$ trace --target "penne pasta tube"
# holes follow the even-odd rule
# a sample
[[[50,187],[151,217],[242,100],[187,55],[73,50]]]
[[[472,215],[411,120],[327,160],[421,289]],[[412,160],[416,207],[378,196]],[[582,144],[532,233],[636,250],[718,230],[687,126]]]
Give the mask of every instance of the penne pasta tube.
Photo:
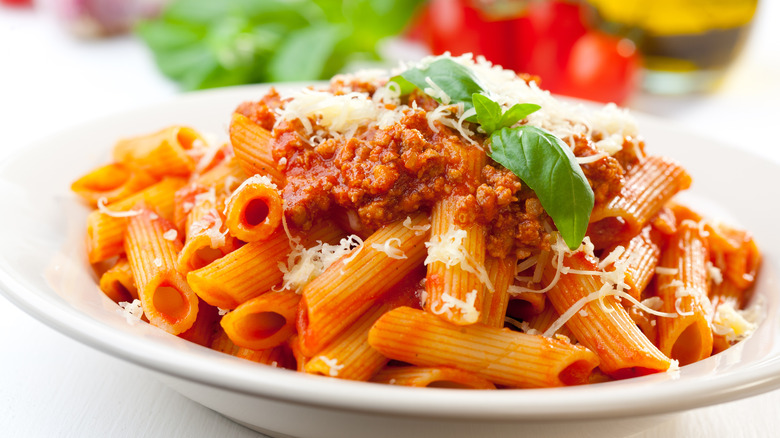
[[[184,184],[184,180],[179,178],[165,178],[160,182],[122,200],[105,206],[104,210],[99,209],[91,212],[87,218],[87,230],[86,243],[89,262],[93,264],[124,253],[123,241],[126,227],[126,217],[135,214],[134,209],[135,205],[141,202],[153,207],[157,213],[168,219],[172,218],[173,210],[173,194]]]
[[[627,240],[638,233],[675,194],[691,185],[691,177],[680,165],[668,158],[657,156],[650,156],[632,169],[627,176],[625,183],[620,193],[606,204],[596,206],[591,213],[588,235],[597,248],[602,248],[614,243]]]
[[[626,309],[609,293],[613,288],[598,276],[576,273],[561,273],[557,282],[547,293],[547,298],[560,315],[567,315],[566,325],[572,332],[578,341],[598,354],[600,361],[600,369],[610,376],[621,378],[668,370],[672,362],[648,340],[631,319]],[[564,257],[563,265],[570,269],[582,272],[598,272],[596,264],[580,251]],[[545,283],[549,284],[555,276],[555,269],[547,268],[543,275]]]
[[[301,296],[290,290],[268,292],[244,302],[228,313],[221,319],[220,324],[229,338],[238,346],[258,350],[271,348],[283,343],[295,333],[295,318]]]
[[[518,294],[510,296],[507,308],[507,316],[521,320],[529,320],[535,316],[543,312],[547,307],[546,295],[542,293],[522,292]]]
[[[239,243],[236,238],[227,234],[227,230],[223,230],[223,218],[219,208],[220,202],[214,194],[213,189],[199,194],[193,198],[194,205],[190,210],[185,223],[186,237],[184,245],[177,259],[178,268],[181,273],[186,274],[193,270],[199,269],[239,247]]]
[[[129,263],[126,257],[120,257],[114,265],[100,276],[99,288],[111,299],[116,303],[123,302],[131,302],[139,297],[132,271]]]
[[[185,152],[192,148],[194,142],[204,142],[203,138],[193,129],[182,126],[172,126],[154,133],[129,138],[118,141],[113,150],[113,156],[115,161],[140,169],[157,178],[161,178],[165,176],[177,176],[184,177],[189,176],[195,167],[195,161]]]
[[[387,357],[420,366],[451,366],[469,372],[500,385],[522,388],[574,385],[587,383],[592,370],[600,363],[597,356],[588,349],[559,340],[476,324],[460,326],[449,323],[429,313],[407,307],[400,307],[385,314],[375,323],[369,333],[368,343]]]
[[[637,300],[641,300],[642,292],[654,276],[656,267],[660,257],[660,239],[650,226],[646,226],[642,231],[625,244],[615,246],[605,250],[606,258],[612,254],[616,255],[614,262],[610,263],[605,267],[605,271],[615,271],[618,265],[625,266],[623,280],[628,287],[627,292]]]
[[[210,348],[233,356],[259,363],[275,367],[284,368],[288,368],[291,361],[289,352],[285,346],[281,346],[262,350],[253,350],[235,345],[221,328],[218,328],[212,339]]]
[[[528,333],[536,334],[540,334],[544,333],[560,318],[560,314],[551,306],[545,306],[542,311],[530,317],[526,320],[528,324],[528,328],[533,329]],[[566,337],[572,342],[576,342],[577,340],[575,336],[568,327],[564,325],[556,331],[556,335],[561,335]]]
[[[709,258],[709,251],[706,240],[702,238],[697,222],[685,221],[679,225],[676,233],[667,244],[661,256],[660,267],[664,270],[658,274],[657,285],[657,296],[661,299],[663,312],[678,314],[676,318],[659,318],[658,323],[658,339],[659,347],[664,354],[678,361],[682,366],[709,357],[712,351],[713,337],[709,322],[712,317],[712,310],[708,295],[708,285],[707,262]]]
[[[632,306],[628,308],[629,315],[649,341],[655,345],[658,345],[658,332],[657,323],[658,317],[655,315],[649,314],[641,310],[636,306]]]
[[[284,274],[278,266],[288,260],[293,244],[284,230],[278,230],[267,240],[248,243],[205,266],[187,274],[187,280],[195,292],[207,303],[225,309],[232,309],[250,299],[267,292],[282,282]],[[302,234],[302,243],[306,246],[318,241],[332,243],[338,242],[345,234],[330,222],[325,221],[314,226],[308,231]]]
[[[489,278],[495,290],[486,294],[480,316],[479,322],[494,327],[503,327],[509,303],[510,297],[508,291],[509,285],[513,283],[517,264],[517,260],[514,255],[510,255],[504,258],[499,258],[488,256],[485,262],[485,267]],[[544,300],[544,294],[538,294]]]
[[[226,203],[226,225],[231,234],[240,240],[248,242],[267,239],[280,226],[283,213],[283,201],[274,183],[267,177],[256,175],[246,180],[231,194]]]
[[[236,159],[247,175],[259,174],[268,176],[279,187],[283,187],[286,180],[284,174],[277,169],[277,164],[272,155],[271,146],[273,139],[270,132],[256,124],[240,113],[234,113],[231,120],[230,129],[230,137]]]
[[[300,347],[299,337],[298,337],[297,333],[287,339],[287,345],[290,350],[296,364],[295,371],[301,372],[305,372],[305,366],[309,359],[308,357],[304,355]]]
[[[428,257],[424,260],[428,269],[426,285],[427,299],[425,306],[427,310],[453,323],[463,325],[479,322],[484,299],[485,291],[493,292],[495,288],[491,283],[485,267],[485,226],[474,220],[467,226],[458,226],[459,223],[468,222],[468,218],[460,218],[461,195],[453,193],[434,204],[431,219],[431,236],[428,245]],[[466,181],[478,179],[486,158],[484,152],[479,148],[473,147],[459,152],[467,162]]]
[[[711,249],[711,260],[714,266],[719,269],[719,276],[728,279],[741,289],[747,289],[752,286],[757,275],[761,262],[761,254],[751,234],[746,231],[721,223],[705,223],[705,229],[708,233],[707,240]]]
[[[396,307],[411,305],[415,299],[414,293],[421,278],[424,278],[424,270],[417,269],[398,284],[385,296],[380,299],[347,328],[340,333],[329,345],[317,353],[306,363],[304,371],[308,373],[341,378],[351,380],[368,380],[390,360],[384,356],[370,346],[368,342],[368,333],[372,326],[382,315]]]
[[[179,230],[185,229],[185,224],[187,216],[195,204],[195,197],[205,192],[209,192],[213,188],[214,197],[218,199],[223,199],[231,194],[247,177],[243,171],[238,165],[234,157],[228,157],[217,165],[197,177],[188,184],[177,191],[175,197],[174,222]]]
[[[476,374],[450,367],[443,366],[439,367],[425,367],[403,366],[401,367],[385,367],[371,379],[372,382],[403,386],[466,389],[496,389],[495,385],[488,380],[478,376]]]
[[[112,163],[94,169],[72,183],[71,190],[80,196],[94,208],[102,197],[106,203],[112,203],[129,196],[157,182],[155,178],[140,170],[131,168],[120,163]]]
[[[353,322],[378,299],[422,263],[426,254],[425,242],[428,238],[428,232],[414,231],[412,227],[426,225],[429,221],[424,213],[411,217],[411,223],[408,228],[401,220],[388,225],[375,232],[360,246],[338,260],[303,289],[303,297],[300,304],[297,327],[303,352],[308,356],[312,356],[325,347],[340,333]],[[375,276],[377,272],[382,272],[382,278],[379,282]]]
[[[181,246],[180,242],[167,240],[163,236],[168,230],[173,229],[172,224],[152,211],[139,205],[135,208],[142,208],[141,213],[128,219],[125,247],[127,258],[132,270],[145,316],[149,319],[150,323],[172,334],[179,334],[190,328],[195,321],[198,311],[198,299],[183,277],[176,269],[175,254]]]

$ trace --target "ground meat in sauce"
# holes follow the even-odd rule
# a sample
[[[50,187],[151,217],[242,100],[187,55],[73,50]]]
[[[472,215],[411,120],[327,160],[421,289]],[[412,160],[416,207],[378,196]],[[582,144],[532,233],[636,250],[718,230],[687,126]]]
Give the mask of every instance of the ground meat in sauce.
[[[274,89],[261,100],[242,104],[237,110],[266,129],[274,131],[273,155],[288,178],[283,193],[287,220],[304,229],[326,216],[337,206],[356,211],[363,225],[371,230],[415,212],[428,209],[438,200],[447,195],[458,194],[459,217],[463,226],[477,220],[487,226],[487,251],[493,257],[504,257],[513,251],[522,259],[541,249],[549,249],[550,242],[547,223],[552,223],[534,193],[507,169],[488,159],[477,182],[464,179],[467,167],[459,158],[458,148],[476,147],[463,140],[457,132],[435,121],[436,130],[431,129],[425,114],[438,106],[437,102],[423,93],[413,92],[408,102],[415,102],[418,109],[408,111],[401,121],[386,128],[360,128],[352,138],[332,137],[312,119],[315,135],[307,134],[299,120],[276,121],[276,110],[283,102]],[[627,139],[622,152],[581,166],[593,189],[597,205],[607,201],[621,190],[626,169],[638,162],[643,143]],[[332,83],[330,91],[339,94],[355,91],[374,93],[376,84],[339,78]],[[593,144],[598,138],[577,137],[573,151],[576,157],[584,157],[600,153]]]
[[[235,111],[245,116],[252,121],[265,129],[269,131],[273,129],[276,118],[275,110],[282,105],[281,97],[274,87],[258,102],[245,102],[240,104]]]
[[[306,228],[317,218],[326,213],[333,203],[357,211],[362,222],[369,228],[374,228],[429,207],[461,182],[464,164],[457,159],[457,148],[468,146],[448,128],[441,126],[438,133],[430,129],[423,110],[409,112],[399,123],[384,129],[373,129],[357,133],[353,138],[328,138],[315,147],[311,147],[302,136],[298,122],[281,122],[275,132],[274,156],[277,160],[283,157],[287,160],[286,172],[288,181],[283,193],[289,218],[297,225]]]
[[[624,170],[618,160],[611,156],[607,156],[591,163],[581,165],[584,174],[589,181],[594,194],[595,204],[601,204],[615,196],[619,193],[624,181]],[[593,142],[579,135],[575,140],[575,146],[573,150],[574,155],[578,157],[586,157],[601,154],[596,148]]]

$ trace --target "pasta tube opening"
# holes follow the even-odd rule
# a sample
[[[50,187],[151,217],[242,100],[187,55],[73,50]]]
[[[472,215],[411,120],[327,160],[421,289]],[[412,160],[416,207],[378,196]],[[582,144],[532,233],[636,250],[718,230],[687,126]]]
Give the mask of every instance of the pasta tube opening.
[[[580,385],[589,383],[589,380],[593,372],[593,363],[589,360],[577,360],[567,366],[560,371],[557,378],[566,385],[569,386]]]
[[[281,344],[293,334],[296,314],[300,296],[294,292],[289,290],[277,292],[268,292],[243,303],[223,317],[221,325],[230,339],[238,346],[257,350],[271,348]]]
[[[254,227],[264,223],[268,218],[270,210],[268,204],[263,199],[257,198],[249,201],[243,212],[243,218],[245,223],[250,226]]]
[[[248,315],[238,322],[238,326],[249,334],[256,337],[268,337],[278,332],[283,327],[286,325],[287,321],[285,317],[275,312],[268,311]]]
[[[258,175],[247,180],[232,194],[227,203],[226,216],[226,226],[234,237],[248,242],[268,239],[274,231],[278,229],[281,222],[283,211],[282,200],[274,184],[269,178]]]
[[[211,248],[210,246],[205,246],[207,247],[202,247],[196,250],[193,258],[191,262],[192,264],[193,270],[201,268],[209,264],[219,258],[222,257],[223,253],[220,249]]]
[[[449,367],[426,367],[402,366],[400,367],[386,367],[375,375],[372,379],[373,382],[403,386],[441,388],[448,389],[497,389],[493,383],[472,373]]]
[[[181,291],[180,291],[173,286],[168,284],[162,284],[153,291],[153,296],[152,300],[155,307],[159,312],[167,318],[176,320],[180,319],[187,313],[188,307],[186,304],[186,299]]]
[[[709,355],[704,353],[704,339],[711,333],[709,327],[704,320],[698,319],[686,327],[673,342],[670,353],[671,358],[679,361],[679,365],[686,365],[700,360]]]

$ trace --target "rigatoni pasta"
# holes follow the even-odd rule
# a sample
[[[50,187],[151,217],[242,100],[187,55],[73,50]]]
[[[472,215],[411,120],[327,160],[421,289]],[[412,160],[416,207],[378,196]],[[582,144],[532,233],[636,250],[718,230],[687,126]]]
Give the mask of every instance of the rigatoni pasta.
[[[713,221],[673,200],[692,181],[682,165],[666,157],[649,155],[632,118],[614,105],[591,111],[554,99],[529,76],[516,74],[471,58],[443,56],[426,60],[391,77],[358,74],[335,77],[326,87],[302,89],[282,97],[275,91],[228,114],[230,144],[205,144],[208,137],[192,128],[176,126],[123,139],[114,147],[113,162],[89,172],[71,186],[94,210],[87,218],[87,259],[103,272],[99,288],[129,313],[193,343],[259,363],[329,377],[399,385],[483,389],[552,387],[593,383],[669,371],[716,354],[748,336],[757,324],[747,306],[762,257],[749,231]]]

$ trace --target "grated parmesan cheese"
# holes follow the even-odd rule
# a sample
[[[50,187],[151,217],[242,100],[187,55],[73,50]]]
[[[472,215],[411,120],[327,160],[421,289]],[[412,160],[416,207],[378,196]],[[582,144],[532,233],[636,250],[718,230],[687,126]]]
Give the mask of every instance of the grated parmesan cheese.
[[[532,81],[527,83],[511,71],[492,64],[480,56],[475,58],[470,54],[455,56],[446,53],[441,57],[446,57],[470,69],[477,80],[484,88],[488,97],[500,104],[504,112],[517,102],[534,103],[542,107],[527,117],[527,123],[544,129],[563,139],[571,139],[581,135],[586,136],[599,133],[602,139],[595,143],[598,150],[610,156],[623,149],[624,137],[638,137],[638,125],[629,112],[611,103],[594,112],[586,109],[584,105],[571,103],[558,99]],[[433,97],[438,98],[445,104],[449,103],[449,98],[429,77],[426,82],[430,85],[423,90]],[[426,57],[419,62],[403,66],[394,73],[399,73],[410,67],[417,67],[423,69],[440,57]]]
[[[356,252],[343,260],[345,264],[351,261],[363,245],[363,240],[354,234],[340,240],[339,244],[333,245],[319,241],[312,247],[307,249],[298,243],[289,254],[287,264],[279,263],[279,268],[283,274],[283,289],[287,288],[300,293],[304,287],[322,273],[336,261],[354,250]]]
[[[709,276],[716,285],[723,283],[723,278],[721,270],[710,261],[706,261],[706,266]]]
[[[743,310],[735,309],[732,303],[728,302],[723,302],[717,306],[711,325],[714,334],[724,336],[730,344],[744,339],[754,332],[758,325],[758,312],[753,308]]]
[[[324,363],[329,369],[328,374],[329,376],[334,377],[338,376],[339,372],[343,369],[345,365],[339,364],[337,359],[333,358],[328,358],[324,356],[318,356],[317,359]]]
[[[476,298],[478,293],[477,290],[473,290],[466,295],[466,300],[464,301],[456,298],[445,292],[441,297],[441,305],[439,309],[431,308],[431,312],[437,315],[445,314],[452,317],[452,311],[456,310],[460,311],[464,322],[469,323],[475,323],[479,320],[480,312],[476,309],[475,304]]]
[[[199,220],[191,224],[188,230],[189,235],[192,235],[202,233],[210,238],[210,244],[211,248],[219,248],[225,245],[227,230],[223,232],[220,230],[222,226],[222,221],[218,212],[214,209],[213,209],[205,215]]]
[[[140,210],[136,210],[118,211],[109,210],[106,206],[107,199],[104,197],[100,197],[97,202],[97,208],[101,213],[111,217],[120,218],[127,217],[131,217],[139,215],[144,211]]]
[[[655,273],[659,275],[675,275],[679,272],[679,268],[675,268],[658,266],[655,269]]]
[[[550,337],[568,321],[572,317],[581,310],[590,302],[596,300],[602,300],[608,296],[612,296],[627,299],[642,310],[648,313],[663,317],[668,317],[672,318],[677,316],[677,314],[661,312],[646,306],[625,292],[614,289],[608,284],[604,284],[598,291],[593,292],[577,301],[562,314],[543,334],[546,337]]]
[[[412,225],[412,220],[410,216],[407,217],[402,224],[404,227],[414,232],[415,236],[419,236],[424,234],[431,228],[431,224],[417,225]]]
[[[463,243],[468,233],[464,230],[453,226],[444,234],[436,237],[425,243],[427,250],[427,256],[424,261],[424,265],[428,265],[435,262],[440,262],[450,267],[458,265],[465,271],[472,273],[477,276],[490,292],[493,292],[495,289],[483,265],[477,262],[471,254],[465,248]]]
[[[177,230],[172,228],[163,233],[163,238],[166,240],[171,241],[175,241],[177,238],[178,234]]]
[[[360,125],[368,124],[378,119],[383,107],[372,100],[367,93],[352,92],[342,95],[334,95],[328,92],[305,89],[293,94],[284,107],[278,110],[278,122],[284,120],[291,120],[296,119],[300,120],[308,134],[312,134],[314,130],[309,118],[316,118],[319,125],[327,128],[331,131],[351,138]]]
[[[139,299],[135,299],[131,302],[119,302],[118,304],[121,309],[117,309],[117,313],[125,317],[128,324],[133,325],[140,321],[143,314],[142,304]]]
[[[374,243],[371,244],[371,248],[377,251],[385,253],[389,258],[396,259],[406,259],[409,257],[398,247],[394,247],[393,244],[401,245],[401,239],[396,237],[385,240],[384,244]]]

